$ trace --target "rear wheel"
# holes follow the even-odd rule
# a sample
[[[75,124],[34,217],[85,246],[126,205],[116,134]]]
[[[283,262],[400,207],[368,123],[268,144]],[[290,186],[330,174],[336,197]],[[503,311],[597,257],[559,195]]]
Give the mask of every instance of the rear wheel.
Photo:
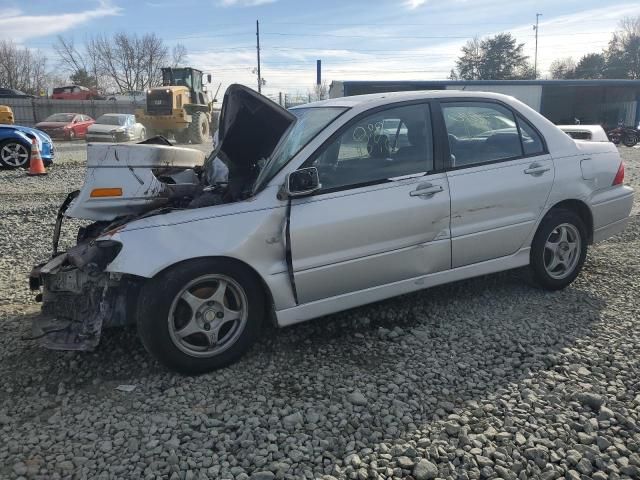
[[[74,130],[72,128],[70,131],[69,129],[68,140],[71,141],[75,140],[76,135]]]
[[[564,288],[574,281],[581,270],[587,255],[587,234],[585,224],[578,215],[570,210],[558,209],[550,212],[543,220],[533,240],[530,255],[530,266],[536,281],[544,288],[550,290],[556,290]]]
[[[622,143],[627,147],[631,147],[635,146],[638,142],[638,136],[634,134],[630,133],[626,133],[622,139]]]
[[[200,144],[204,143],[207,139],[209,135],[209,123],[208,118],[205,112],[197,112],[192,115],[192,121],[188,128],[189,134],[189,138],[193,144]]]
[[[0,165],[11,168],[25,168],[29,166],[30,154],[30,149],[24,145],[14,140],[7,140],[0,143]]]
[[[265,310],[264,294],[259,281],[249,269],[224,259],[199,260],[181,264],[148,281],[142,289],[138,306],[138,330],[145,348],[167,367],[184,373],[197,374],[225,366],[239,359],[258,337]]]

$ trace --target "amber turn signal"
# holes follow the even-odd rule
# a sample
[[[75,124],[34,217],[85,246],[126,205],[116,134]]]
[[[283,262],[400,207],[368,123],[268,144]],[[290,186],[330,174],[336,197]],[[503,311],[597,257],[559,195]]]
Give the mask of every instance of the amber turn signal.
[[[91,191],[90,197],[93,198],[116,197],[122,196],[122,188],[96,188]]]

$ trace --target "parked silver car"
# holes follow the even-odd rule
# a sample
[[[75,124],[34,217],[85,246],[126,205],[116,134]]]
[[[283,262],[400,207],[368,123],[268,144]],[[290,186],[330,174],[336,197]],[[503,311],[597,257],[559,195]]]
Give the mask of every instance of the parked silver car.
[[[95,123],[90,126],[87,131],[86,138],[87,142],[105,141],[110,142],[123,142],[135,140],[144,140],[146,137],[146,131],[143,125],[136,121],[135,115],[131,114],[104,114],[96,119]]]
[[[446,91],[390,93],[342,98],[309,104],[287,111],[249,89],[238,85],[228,88],[222,108],[218,147],[205,162],[197,151],[164,145],[90,145],[86,180],[82,190],[71,195],[60,210],[68,216],[95,220],[79,232],[78,245],[33,269],[30,287],[43,292],[43,316],[34,321],[34,329],[47,347],[84,350],[96,347],[103,327],[136,323],[145,347],[164,364],[181,372],[203,372],[235,362],[255,341],[265,321],[284,326],[435,285],[528,265],[540,286],[554,291],[568,286],[580,272],[589,246],[624,230],[633,202],[633,189],[623,185],[624,167],[614,144],[575,141],[535,111],[511,97],[491,93]],[[56,246],[62,220],[56,225]]]

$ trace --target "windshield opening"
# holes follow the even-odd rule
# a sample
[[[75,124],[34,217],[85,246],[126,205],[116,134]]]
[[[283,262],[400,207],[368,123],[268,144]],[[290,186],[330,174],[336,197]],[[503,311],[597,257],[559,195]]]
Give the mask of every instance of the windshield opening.
[[[59,113],[51,115],[45,119],[45,121],[54,122],[63,122],[67,123],[72,121],[76,114]]]
[[[286,132],[258,177],[256,181],[254,191],[268,182],[301,150],[315,137],[347,109],[343,107],[309,107],[305,108],[298,108],[290,110],[297,118],[296,120]]]
[[[101,115],[96,121],[97,124],[116,125],[125,125],[126,120],[126,116],[106,115]]]

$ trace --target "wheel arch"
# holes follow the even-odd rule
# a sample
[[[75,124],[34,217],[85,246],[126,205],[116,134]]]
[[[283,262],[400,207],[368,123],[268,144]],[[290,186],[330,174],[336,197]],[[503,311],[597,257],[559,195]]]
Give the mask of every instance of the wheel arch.
[[[587,230],[588,238],[588,245],[593,243],[594,224],[593,221],[593,215],[588,205],[583,201],[575,199],[567,199],[554,204],[547,212],[545,217],[556,210],[562,209],[572,211],[578,215],[584,223]]]
[[[270,322],[273,326],[277,326],[277,322],[275,314],[275,304],[272,293],[266,282],[257,270],[247,263],[234,257],[224,256],[203,256],[183,260],[167,266],[153,275],[151,278],[155,278],[174,268],[190,263],[200,262],[204,260],[221,260],[247,271],[258,281],[262,288],[265,300],[265,319]]]

